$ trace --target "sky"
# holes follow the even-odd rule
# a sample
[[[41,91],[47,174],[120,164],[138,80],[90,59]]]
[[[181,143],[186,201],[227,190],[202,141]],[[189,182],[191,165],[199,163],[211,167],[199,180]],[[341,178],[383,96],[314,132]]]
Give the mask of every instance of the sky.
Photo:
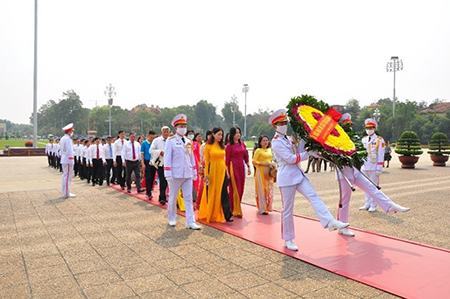
[[[403,61],[405,69],[397,74],[397,96],[400,101],[407,99],[430,102],[437,98],[450,101],[450,0],[413,1],[389,0],[370,1],[300,0],[293,1],[235,0],[220,1],[204,0],[167,0],[161,1],[139,0],[39,0],[38,23],[38,107],[50,100],[60,99],[64,90],[73,89],[78,93],[86,107],[107,104],[103,91],[109,82],[115,86],[117,94],[114,104],[129,108],[142,103],[169,107],[184,104],[191,105],[204,98],[220,108],[235,94],[238,98],[240,109],[244,109],[243,83],[250,84],[247,96],[247,112],[251,113],[261,109],[276,109],[285,107],[291,97],[303,94],[311,94],[331,104],[344,104],[348,99],[357,98],[364,106],[381,98],[392,97],[393,73],[386,73],[386,64],[392,56],[399,56]],[[33,107],[33,44],[34,0],[0,0],[0,120],[5,118],[18,123],[28,123]]]

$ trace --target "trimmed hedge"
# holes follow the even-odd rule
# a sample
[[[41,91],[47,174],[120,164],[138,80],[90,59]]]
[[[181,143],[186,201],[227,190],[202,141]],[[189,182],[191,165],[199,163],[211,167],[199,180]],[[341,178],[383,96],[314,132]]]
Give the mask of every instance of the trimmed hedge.
[[[400,155],[407,156],[415,156],[420,155],[423,153],[418,136],[415,132],[411,131],[404,131],[401,135],[397,143],[397,145],[395,149],[395,152]]]
[[[439,155],[446,155],[450,154],[450,147],[447,135],[441,132],[436,132],[431,136],[429,144],[429,149],[431,149],[427,152],[430,154]]]

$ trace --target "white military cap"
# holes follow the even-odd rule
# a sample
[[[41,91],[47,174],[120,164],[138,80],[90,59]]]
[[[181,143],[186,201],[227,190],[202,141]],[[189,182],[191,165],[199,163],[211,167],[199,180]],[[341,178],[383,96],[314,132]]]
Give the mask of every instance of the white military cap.
[[[377,128],[378,125],[376,120],[372,118],[369,118],[364,121],[365,128],[374,127],[372,128]]]
[[[350,123],[350,124],[352,123],[351,116],[349,113],[344,113],[339,120],[340,123],[345,124]]]
[[[68,124],[64,127],[62,129],[63,131],[67,131],[74,128],[72,127],[74,126],[73,123],[70,123]]]
[[[173,118],[171,123],[174,128],[177,125],[187,125],[187,116],[184,114],[178,114]]]
[[[289,121],[288,120],[287,114],[285,109],[280,109],[278,110],[277,110],[270,115],[268,120],[269,124],[274,125],[279,122]]]

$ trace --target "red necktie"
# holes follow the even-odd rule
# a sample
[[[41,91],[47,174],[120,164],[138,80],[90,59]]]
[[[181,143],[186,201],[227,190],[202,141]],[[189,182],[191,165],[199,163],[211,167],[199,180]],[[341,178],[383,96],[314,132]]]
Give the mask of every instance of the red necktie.
[[[132,155],[132,159],[135,160],[136,158],[135,150],[134,143],[133,141],[132,143],[132,153],[133,151]]]
[[[97,159],[99,159],[99,146],[97,143]]]

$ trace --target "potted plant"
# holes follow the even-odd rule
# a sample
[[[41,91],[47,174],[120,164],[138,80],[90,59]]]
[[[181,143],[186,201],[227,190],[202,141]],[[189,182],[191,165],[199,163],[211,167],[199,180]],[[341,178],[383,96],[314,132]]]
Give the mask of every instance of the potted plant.
[[[416,133],[412,131],[404,131],[401,135],[397,143],[395,150],[396,153],[399,154],[399,159],[402,164],[401,168],[415,168],[415,165],[419,159],[419,157],[423,152],[421,148],[419,139]]]
[[[441,132],[435,132],[431,137],[429,144],[429,149],[428,153],[430,154],[431,159],[433,162],[433,166],[445,166],[449,158],[450,151],[450,147],[447,135]]]
[[[29,140],[25,142],[25,147],[33,147],[33,142]]]

